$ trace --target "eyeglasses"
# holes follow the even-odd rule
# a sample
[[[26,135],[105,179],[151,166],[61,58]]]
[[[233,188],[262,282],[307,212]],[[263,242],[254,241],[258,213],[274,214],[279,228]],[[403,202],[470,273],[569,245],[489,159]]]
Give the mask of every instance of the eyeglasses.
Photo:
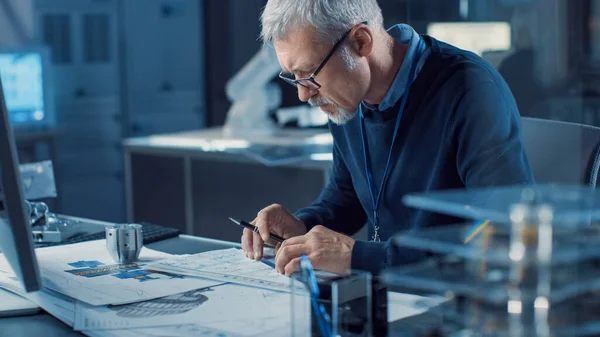
[[[279,77],[288,83],[296,87],[298,84],[302,86],[311,90],[317,90],[321,88],[321,85],[317,82],[316,82],[315,78],[323,68],[328,61],[334,54],[335,52],[350,33],[352,29],[350,29],[342,35],[342,36],[334,45],[329,53],[323,61],[312,74],[308,77],[297,79],[295,78],[294,74],[282,72],[280,72]],[[367,24],[367,21],[361,23],[363,24]]]

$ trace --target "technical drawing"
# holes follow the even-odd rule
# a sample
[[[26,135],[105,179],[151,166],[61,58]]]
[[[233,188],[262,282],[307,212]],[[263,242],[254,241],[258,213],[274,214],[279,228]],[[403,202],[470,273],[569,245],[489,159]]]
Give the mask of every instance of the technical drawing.
[[[203,294],[212,290],[212,288],[207,288],[205,289],[188,291],[184,293],[148,301],[130,304],[123,306],[108,306],[111,310],[116,311],[118,316],[130,318],[142,318],[183,314],[198,307],[208,301],[208,297]]]

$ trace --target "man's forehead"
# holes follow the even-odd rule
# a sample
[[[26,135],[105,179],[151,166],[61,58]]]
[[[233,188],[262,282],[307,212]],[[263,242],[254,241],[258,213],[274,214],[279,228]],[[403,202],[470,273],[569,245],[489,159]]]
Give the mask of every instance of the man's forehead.
[[[280,65],[287,71],[293,72],[297,70],[305,71],[314,70],[309,68],[316,66],[315,62],[319,62],[320,50],[322,47],[322,43],[317,42],[314,34],[314,30],[310,29],[297,29],[285,35],[285,38],[275,41],[274,46]]]

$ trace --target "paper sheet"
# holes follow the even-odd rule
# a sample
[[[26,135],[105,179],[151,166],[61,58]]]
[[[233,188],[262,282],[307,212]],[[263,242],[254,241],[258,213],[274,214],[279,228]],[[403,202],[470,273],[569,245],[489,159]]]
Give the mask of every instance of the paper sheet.
[[[143,248],[138,262],[127,264],[116,264],[110,257],[106,250],[105,240],[98,240],[75,244],[36,249],[36,254],[43,281],[44,287],[91,305],[125,304],[157,298],[215,285],[219,282],[150,269],[147,265],[173,256],[171,255]],[[12,272],[6,260],[0,258],[0,270],[6,273]]]
[[[72,327],[75,320],[75,305],[76,301],[73,299],[54,292],[49,290],[44,290],[27,297],[53,316],[60,320],[64,323]]]
[[[193,337],[197,336],[204,337],[224,337],[275,336],[291,336],[290,329],[289,327],[284,327],[279,329],[268,331],[263,331],[255,335],[247,334],[241,334],[224,331],[193,324],[188,325],[170,326],[166,327],[137,329],[119,330],[105,330],[83,331],[81,332],[91,337],[163,337],[167,336],[172,337]]]
[[[12,312],[27,312],[31,313],[32,312],[39,311],[39,306],[22,296],[10,291],[4,289],[0,289],[0,312],[4,313],[5,311]]]
[[[13,292],[29,300],[37,305],[69,326],[73,326],[75,318],[75,300],[66,296],[62,295],[50,290],[46,290],[30,293],[25,293],[22,289],[20,282],[15,277],[6,277],[6,274],[0,274],[0,287]]]
[[[87,330],[124,329],[162,327],[166,326],[194,324],[206,329],[248,336],[263,332],[282,328],[289,325],[291,316],[290,293],[278,293],[271,291],[232,284],[225,284],[143,302],[118,306],[110,306],[94,307],[79,303],[77,305],[77,318],[75,324],[75,330]]]
[[[283,275],[277,273],[272,266],[262,262],[249,259],[245,257],[240,249],[232,248],[230,249],[217,250],[193,255],[189,255],[174,259],[165,260],[149,266],[154,269],[163,271],[208,278],[220,281],[242,284],[267,289],[281,291],[290,291],[290,279]]]

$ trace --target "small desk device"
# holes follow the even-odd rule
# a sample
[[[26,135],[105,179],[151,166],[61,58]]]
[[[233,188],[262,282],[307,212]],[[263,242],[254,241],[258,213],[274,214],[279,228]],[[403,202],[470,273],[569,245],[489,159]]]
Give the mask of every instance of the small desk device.
[[[3,201],[7,217],[0,219],[0,249],[5,256],[15,273],[20,280],[25,291],[30,292],[42,289],[42,284],[33,245],[29,221],[22,185],[13,133],[9,120],[1,78],[0,80],[0,192],[3,196]]]

